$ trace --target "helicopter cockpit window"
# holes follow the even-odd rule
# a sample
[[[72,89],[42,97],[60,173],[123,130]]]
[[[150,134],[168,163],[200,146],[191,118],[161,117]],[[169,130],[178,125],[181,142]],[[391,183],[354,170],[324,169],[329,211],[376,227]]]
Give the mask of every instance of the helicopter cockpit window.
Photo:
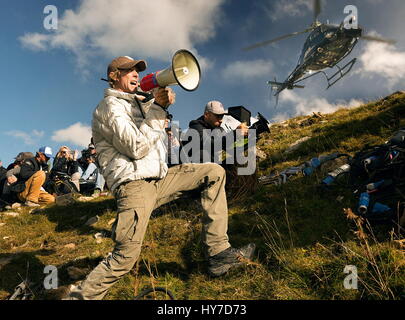
[[[320,33],[321,32],[315,31],[312,33],[311,34],[309,40],[312,41],[318,37]]]
[[[311,41],[308,40],[304,45],[301,56],[300,55],[299,63],[301,64],[305,58],[309,53],[312,50],[313,46],[311,45]]]

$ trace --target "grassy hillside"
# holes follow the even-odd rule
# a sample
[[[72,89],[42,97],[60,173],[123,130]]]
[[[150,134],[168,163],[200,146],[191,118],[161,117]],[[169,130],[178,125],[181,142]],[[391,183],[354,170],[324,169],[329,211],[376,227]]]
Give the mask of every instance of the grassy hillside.
[[[254,260],[246,266],[233,271],[221,278],[210,278],[207,274],[200,240],[201,208],[197,201],[179,200],[156,210],[152,215],[140,258],[135,268],[109,291],[105,299],[131,299],[144,288],[158,286],[171,290],[177,299],[405,299],[405,254],[403,242],[399,241],[400,235],[393,233],[389,226],[363,227],[346,209],[356,207],[356,201],[349,190],[326,192],[318,188],[319,184],[329,170],[338,166],[340,159],[324,165],[309,177],[297,176],[282,186],[269,185],[260,187],[255,193],[245,198],[229,199],[229,236],[234,247],[254,241],[258,247]],[[96,239],[94,235],[99,232],[109,233],[117,205],[112,197],[101,197],[87,202],[78,201],[68,206],[51,205],[35,215],[27,208],[12,210],[18,216],[10,216],[10,211],[0,213],[0,299],[6,299],[27,274],[32,281],[42,281],[46,275],[42,272],[46,265],[57,265],[60,289],[36,293],[36,299],[57,299],[62,293],[65,286],[81,279],[112,249],[113,243],[109,238]],[[337,152],[353,154],[365,146],[384,143],[398,128],[405,126],[405,93],[399,93],[354,109],[342,109],[332,114],[294,118],[272,126],[272,132],[260,140],[259,147],[268,157],[259,161],[258,175],[262,175],[298,165],[316,156]],[[344,290],[343,282],[346,276],[344,269],[347,264],[357,266],[359,278],[358,290]],[[303,137],[308,137],[295,151],[286,152],[289,146]],[[85,225],[86,220],[97,215],[100,219],[91,226]]]

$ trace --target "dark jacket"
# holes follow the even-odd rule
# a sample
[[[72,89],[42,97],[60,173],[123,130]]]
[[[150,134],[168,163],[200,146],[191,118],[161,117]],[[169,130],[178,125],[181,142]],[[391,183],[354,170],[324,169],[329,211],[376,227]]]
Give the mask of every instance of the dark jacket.
[[[78,172],[78,168],[79,164],[77,160],[71,160],[64,158],[66,157],[61,157],[59,158],[55,158],[53,164],[53,166],[51,172],[51,176],[55,174],[57,172],[61,172],[66,174],[70,176],[77,172]]]
[[[48,173],[48,165],[39,163],[35,157],[23,161],[20,166],[19,174],[16,176],[18,180],[14,184],[10,185],[10,189],[12,192],[19,193],[25,190],[25,182],[34,174],[38,171],[41,170],[45,172],[46,173]]]
[[[6,168],[2,167],[0,167],[0,199],[4,198],[3,197],[3,193],[2,195],[3,191],[4,185],[7,180],[6,176],[7,170]]]
[[[43,164],[39,163],[35,157],[26,160],[21,164],[21,168],[19,176],[17,177],[19,182],[24,182],[24,183],[35,173],[40,170],[43,170],[47,174],[49,169],[48,164]]]
[[[0,168],[0,180],[1,180],[6,177],[7,169],[2,166]]]
[[[206,146],[211,146],[210,159],[211,162],[221,163],[219,155],[215,154],[214,143],[215,140],[221,140],[222,147],[221,145],[222,150],[226,150],[226,135],[222,127],[217,128],[213,127],[204,120],[204,116],[202,116],[195,120],[192,120],[189,124],[189,129],[193,129],[197,131],[199,135],[200,141],[200,160],[202,163],[204,159],[203,157],[204,153],[209,151]],[[207,129],[212,130],[212,134],[205,138],[203,132]],[[192,140],[190,139],[183,144],[184,146]],[[191,149],[187,156],[192,157]],[[205,141],[208,137],[209,141]]]

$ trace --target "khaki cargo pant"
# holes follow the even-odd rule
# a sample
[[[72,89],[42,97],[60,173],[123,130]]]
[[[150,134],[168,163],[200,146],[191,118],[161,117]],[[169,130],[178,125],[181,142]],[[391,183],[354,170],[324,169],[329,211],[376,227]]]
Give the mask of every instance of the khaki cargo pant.
[[[182,191],[192,190],[203,186],[201,201],[204,210],[203,223],[203,241],[207,249],[208,256],[212,256],[230,247],[227,234],[228,222],[228,212],[225,191],[225,170],[220,166],[213,163],[203,164],[185,164],[169,168],[168,174],[164,179],[151,181],[140,180],[127,183],[120,186],[115,193],[118,205],[117,221],[113,226],[113,238],[115,245],[113,252],[106,258],[92,271],[81,285],[72,291],[71,296],[83,299],[102,299],[110,287],[133,268],[140,254],[143,240],[151,213],[154,209],[179,197]]]
[[[46,175],[44,171],[37,171],[25,182],[25,186],[26,186],[24,191],[18,194],[18,197],[22,202],[29,201],[36,203],[45,204],[55,203],[55,197],[47,192],[41,189],[46,179]]]

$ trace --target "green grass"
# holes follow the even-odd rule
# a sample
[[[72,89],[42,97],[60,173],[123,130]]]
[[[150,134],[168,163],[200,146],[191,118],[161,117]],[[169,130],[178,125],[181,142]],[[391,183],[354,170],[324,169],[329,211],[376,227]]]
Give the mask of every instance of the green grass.
[[[234,247],[255,241],[257,250],[254,260],[248,265],[233,271],[221,278],[211,278],[207,275],[201,240],[201,208],[195,201],[179,200],[156,210],[151,218],[139,261],[133,270],[112,287],[105,299],[131,299],[143,289],[152,286],[164,287],[172,291],[177,299],[339,299],[343,300],[362,299],[405,299],[405,253],[398,246],[389,226],[379,226],[362,230],[368,235],[366,239],[358,236],[359,227],[356,220],[348,220],[342,209],[355,207],[356,201],[348,190],[326,192],[319,188],[319,184],[329,170],[339,165],[339,160],[324,165],[309,177],[298,176],[281,186],[262,186],[254,193],[243,199],[229,199],[229,236]],[[113,242],[108,237],[98,244],[93,234],[111,228],[110,223],[116,213],[116,203],[112,197],[102,197],[95,200],[63,207],[48,206],[42,214],[30,214],[27,208],[20,209],[18,217],[10,217],[0,212],[0,223],[5,223],[0,229],[0,299],[6,299],[27,273],[32,281],[42,281],[44,265],[54,265],[58,267],[59,285],[64,286],[76,282],[67,274],[70,266],[91,270],[112,250]],[[258,176],[300,164],[316,156],[337,152],[354,154],[365,146],[383,143],[399,128],[405,125],[405,94],[395,94],[387,99],[368,103],[355,109],[342,109],[321,118],[300,117],[272,126],[272,132],[261,139],[258,146],[269,156],[258,164]],[[343,287],[345,265],[356,265],[359,276],[359,290],[348,290]],[[310,137],[295,152],[284,153],[291,144],[302,137]],[[58,299],[58,290],[37,294],[36,299]],[[87,219],[97,214],[101,219],[93,226],[83,226]],[[1,265],[4,258],[12,258],[11,262]],[[159,294],[157,298],[162,299],[165,295]]]

